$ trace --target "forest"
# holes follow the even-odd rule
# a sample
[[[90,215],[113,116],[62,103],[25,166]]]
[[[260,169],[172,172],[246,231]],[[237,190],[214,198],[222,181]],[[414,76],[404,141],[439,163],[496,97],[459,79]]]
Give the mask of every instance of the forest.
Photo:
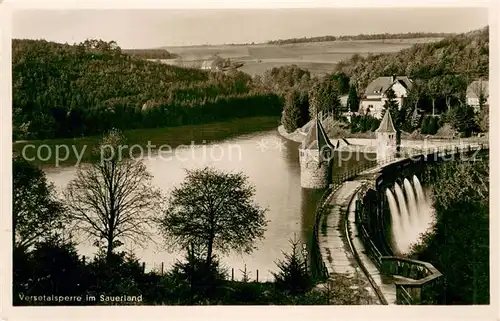
[[[395,75],[406,75],[413,79],[431,80],[437,77],[452,76],[463,78],[465,86],[476,78],[488,78],[489,54],[489,27],[461,34],[449,36],[437,42],[421,44],[416,44],[409,48],[395,53],[387,53],[375,55],[370,54],[366,57],[356,55],[336,65],[336,72],[345,72],[358,87],[364,90],[370,81],[380,76]]]
[[[173,59],[178,57],[178,55],[171,53],[164,49],[122,49],[123,54],[127,54],[136,57],[146,59]]]
[[[88,40],[76,45],[61,44],[40,40],[24,40],[14,39],[12,44],[13,100],[13,140],[62,138],[98,135],[112,128],[125,129],[164,127],[206,123],[244,117],[281,115],[282,101],[279,96],[254,84],[250,76],[240,72],[217,73],[177,67],[145,60],[124,53],[114,41]]]
[[[490,286],[489,237],[489,155],[485,153],[478,155],[467,161],[453,161],[427,166],[424,175],[426,181],[431,188],[436,218],[436,225],[424,235],[422,244],[414,245],[413,254],[418,259],[430,262],[445,275],[444,290],[440,299],[448,304],[489,304],[490,300],[489,284]]]

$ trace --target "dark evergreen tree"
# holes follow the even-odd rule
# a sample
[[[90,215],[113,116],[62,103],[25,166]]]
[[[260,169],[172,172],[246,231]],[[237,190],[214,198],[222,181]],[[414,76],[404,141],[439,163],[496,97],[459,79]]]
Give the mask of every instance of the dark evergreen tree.
[[[292,249],[292,253],[283,253],[285,257],[285,260],[281,260],[276,263],[280,271],[278,272],[273,272],[275,279],[276,285],[280,290],[285,291],[293,295],[302,294],[308,291],[312,285],[312,280],[307,268],[307,259],[303,257],[301,253],[299,253],[299,241],[295,238],[290,241]]]
[[[332,81],[330,81],[327,79],[314,84],[309,93],[309,111],[311,119],[316,117],[317,113],[322,112],[328,113],[332,115],[334,119],[339,119],[341,115],[341,105],[340,101],[339,94]]]
[[[479,126],[476,124],[476,120],[475,113],[473,107],[468,105],[462,104],[451,109],[447,116],[447,120],[451,125],[454,129],[461,133],[462,135],[467,137],[470,136],[473,131],[479,130]]]
[[[431,135],[435,135],[437,132],[439,128],[438,123],[438,117],[431,117],[431,118],[428,125],[428,131],[427,133]]]
[[[429,116],[425,116],[422,122],[421,127],[421,134],[429,134],[429,130],[430,118]]]
[[[394,123],[394,126],[398,128],[395,129],[398,130],[400,126],[397,125],[400,125],[398,121],[400,119],[399,114],[399,104],[396,99],[397,97],[393,89],[389,88],[385,93],[386,102],[385,100],[384,105],[385,110],[390,112]]]
[[[360,102],[355,85],[351,85],[349,91],[348,97],[347,104],[348,107],[351,112],[356,112],[359,110],[359,106]]]
[[[327,81],[333,82],[332,83],[339,95],[343,95],[348,93],[350,89],[349,83],[350,81],[349,77],[344,73],[340,72],[341,73],[335,73],[328,77]]]
[[[309,108],[308,99],[307,95],[300,92],[296,90],[292,90],[286,95],[285,99],[285,103],[283,111],[281,123],[289,133],[294,131],[299,128],[305,125],[309,120]]]
[[[397,96],[392,88],[389,88],[385,93],[386,100],[384,103],[385,112],[390,112],[396,132],[396,143],[397,149],[399,152],[401,141],[401,129],[403,121],[404,116],[404,112],[400,108],[398,101],[396,100]]]
[[[174,279],[181,292],[179,296],[182,300],[189,301],[184,303],[194,304],[200,303],[215,296],[218,289],[227,277],[227,271],[220,266],[220,262],[214,254],[209,267],[207,266],[205,256],[202,250],[194,244],[187,248],[187,252],[185,258],[185,262],[177,262],[169,273],[169,276]]]

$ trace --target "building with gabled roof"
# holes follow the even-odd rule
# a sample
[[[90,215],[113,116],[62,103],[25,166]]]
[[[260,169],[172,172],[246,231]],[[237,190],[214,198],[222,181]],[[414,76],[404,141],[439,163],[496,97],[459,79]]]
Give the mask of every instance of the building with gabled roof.
[[[382,116],[386,99],[386,92],[391,88],[395,93],[397,101],[400,109],[402,107],[404,99],[413,86],[413,81],[406,76],[391,76],[387,77],[379,77],[371,82],[367,87],[365,91],[364,96],[360,104],[360,114],[368,114],[380,119]]]
[[[331,142],[328,137],[325,130],[322,125],[320,120],[317,116],[313,121],[299,149],[299,159],[301,170],[301,186],[304,188],[313,188],[318,189],[327,187],[330,182],[331,177],[333,154],[335,147]]]

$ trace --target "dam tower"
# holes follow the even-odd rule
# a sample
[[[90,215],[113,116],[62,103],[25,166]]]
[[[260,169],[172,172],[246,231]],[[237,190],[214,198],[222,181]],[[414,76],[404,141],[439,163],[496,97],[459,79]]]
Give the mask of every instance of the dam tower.
[[[330,184],[332,173],[333,153],[335,148],[330,141],[321,123],[320,119],[317,117],[313,121],[307,134],[299,149],[299,159],[301,171],[301,187],[305,188],[316,189],[326,188]]]
[[[396,148],[396,131],[390,113],[387,109],[378,129],[376,131],[376,151],[377,163],[391,157],[395,157],[397,149]]]

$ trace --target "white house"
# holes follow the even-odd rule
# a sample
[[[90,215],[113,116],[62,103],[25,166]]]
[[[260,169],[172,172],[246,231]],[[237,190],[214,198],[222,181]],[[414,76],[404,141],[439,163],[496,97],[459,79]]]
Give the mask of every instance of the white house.
[[[207,70],[214,71],[219,70],[219,68],[216,60],[207,60],[202,63],[201,69],[203,70]]]
[[[363,98],[360,104],[360,114],[368,114],[380,119],[382,116],[385,101],[387,100],[385,96],[388,89],[392,88],[396,96],[396,100],[401,108],[404,100],[413,85],[413,81],[406,76],[390,76],[388,77],[379,77],[370,83],[367,87]]]
[[[471,83],[467,88],[466,94],[467,104],[473,107],[477,113],[480,111],[480,97],[482,94],[485,100],[485,105],[489,105],[489,84],[488,80],[476,80]]]

